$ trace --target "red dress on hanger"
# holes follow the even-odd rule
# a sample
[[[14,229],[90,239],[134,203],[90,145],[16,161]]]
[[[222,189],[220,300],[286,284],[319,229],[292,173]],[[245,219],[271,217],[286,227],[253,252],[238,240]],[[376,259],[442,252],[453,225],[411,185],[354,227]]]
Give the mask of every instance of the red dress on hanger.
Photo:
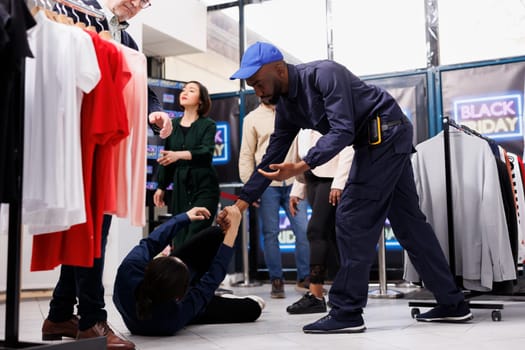
[[[82,105],[81,118],[82,157],[86,207],[86,223],[76,225],[66,231],[37,235],[33,236],[33,247],[31,263],[31,271],[50,270],[61,264],[74,266],[91,267],[93,263],[93,259],[101,256],[101,232],[104,210],[105,194],[116,192],[106,186],[112,185],[106,181],[110,177],[111,162],[115,145],[129,134],[129,129],[123,95],[123,89],[132,73],[123,71],[124,63],[122,54],[114,44],[99,37],[96,33],[87,31],[93,40],[101,73],[101,79],[97,86],[88,94],[84,96]]]

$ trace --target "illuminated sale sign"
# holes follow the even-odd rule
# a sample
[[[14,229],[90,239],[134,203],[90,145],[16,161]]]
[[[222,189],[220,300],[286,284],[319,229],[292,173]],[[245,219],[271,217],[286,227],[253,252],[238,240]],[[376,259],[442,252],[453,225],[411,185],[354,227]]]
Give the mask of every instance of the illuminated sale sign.
[[[479,132],[484,135],[494,139],[522,137],[523,133],[522,122],[522,94],[508,94],[506,95],[494,96],[460,100],[455,100],[453,109],[455,121]]]
[[[213,157],[213,165],[227,164],[230,160],[230,127],[229,123],[225,122],[216,122],[217,128],[215,139],[215,149]]]

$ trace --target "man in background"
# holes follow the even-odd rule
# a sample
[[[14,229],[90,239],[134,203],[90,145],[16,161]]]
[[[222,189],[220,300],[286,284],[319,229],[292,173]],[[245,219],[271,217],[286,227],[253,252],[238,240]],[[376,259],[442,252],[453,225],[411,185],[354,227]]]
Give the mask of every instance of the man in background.
[[[307,292],[309,281],[309,245],[306,235],[307,221],[307,210],[308,204],[306,200],[298,204],[296,216],[292,216],[288,207],[293,179],[272,182],[260,197],[258,205],[258,215],[264,243],[264,257],[271,283],[271,298],[285,298],[282,262],[279,241],[280,226],[279,211],[282,207],[290,221],[291,227],[295,236],[295,259],[297,270],[297,281],[296,288]],[[275,106],[267,103],[262,103],[243,119],[243,129],[239,160],[239,172],[242,183],[246,183],[261,160],[266,151],[271,135],[274,130]],[[295,152],[295,146],[289,153],[290,158]]]

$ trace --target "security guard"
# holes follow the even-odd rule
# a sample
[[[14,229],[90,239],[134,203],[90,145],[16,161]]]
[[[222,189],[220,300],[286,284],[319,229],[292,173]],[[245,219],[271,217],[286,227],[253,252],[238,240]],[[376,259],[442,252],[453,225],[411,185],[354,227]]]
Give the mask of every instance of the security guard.
[[[340,251],[341,265],[329,293],[332,308],[328,315],[302,328],[305,333],[357,333],[366,330],[362,314],[367,302],[369,273],[376,254],[376,245],[386,218],[388,217],[399,242],[408,253],[426,287],[433,293],[438,305],[429,311],[418,315],[417,321],[437,321],[464,322],[471,319],[472,315],[461,291],[456,285],[434,232],[420,209],[410,158],[412,151],[413,127],[396,102],[386,91],[362,81],[343,66],[328,59],[297,65],[286,64],[279,50],[271,44],[258,42],[248,48],[243,56],[240,69],[229,79],[246,79],[246,83],[254,88],[257,96],[268,102],[277,104],[275,130],[264,158],[242,190],[237,206],[243,211],[257,199],[272,180],[283,180],[325,163],[348,145],[354,145],[355,157],[336,215],[337,243]],[[319,130],[323,135],[302,161],[295,163],[282,163],[293,140],[300,128]],[[226,219],[226,213],[220,213],[219,220]]]

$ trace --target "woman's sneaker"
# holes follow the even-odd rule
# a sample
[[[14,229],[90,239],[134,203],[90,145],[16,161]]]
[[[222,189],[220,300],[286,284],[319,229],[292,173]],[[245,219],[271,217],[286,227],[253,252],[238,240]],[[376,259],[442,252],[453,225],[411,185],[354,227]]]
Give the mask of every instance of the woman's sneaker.
[[[319,313],[323,313],[327,311],[326,303],[324,297],[321,299],[319,299],[309,292],[307,292],[303,297],[291,305],[287,307],[286,311],[291,314],[300,314]]]

